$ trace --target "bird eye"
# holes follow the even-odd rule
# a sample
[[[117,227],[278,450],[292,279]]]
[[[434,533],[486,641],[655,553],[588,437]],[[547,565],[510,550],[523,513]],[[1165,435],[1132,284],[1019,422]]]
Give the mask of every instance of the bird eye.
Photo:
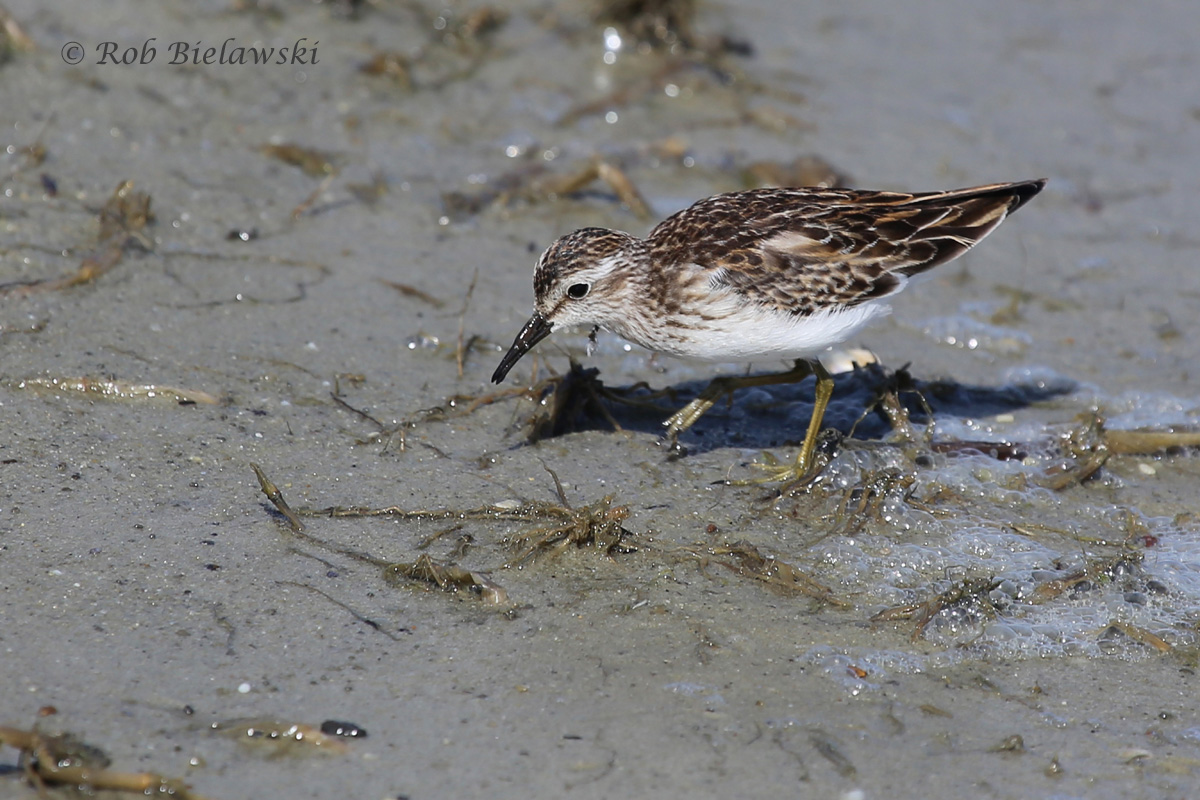
[[[590,285],[585,283],[578,283],[570,286],[567,290],[567,295],[573,299],[581,299],[587,295],[590,289]]]

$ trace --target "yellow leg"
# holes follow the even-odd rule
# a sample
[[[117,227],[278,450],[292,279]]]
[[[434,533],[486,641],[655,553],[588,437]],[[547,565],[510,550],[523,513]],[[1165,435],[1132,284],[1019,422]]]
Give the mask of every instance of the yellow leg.
[[[793,482],[809,477],[809,473],[817,469],[814,457],[815,446],[820,432],[823,419],[834,388],[833,379],[819,361],[813,360],[811,364],[812,373],[816,375],[816,380],[814,405],[808,428],[796,461],[786,467],[759,465],[769,473],[754,481],[733,481],[738,484],[754,483]]]
[[[769,385],[775,385],[799,382],[814,374],[818,374],[818,396],[820,392],[821,375],[830,381],[829,392],[826,393],[825,404],[832,389],[832,382],[824,368],[820,366],[818,361],[796,360],[794,368],[786,372],[752,376],[716,378],[692,401],[665,421],[666,438],[673,443],[681,433],[690,427],[722,397],[738,389]],[[815,443],[815,436],[810,429],[811,437]],[[824,412],[824,405],[820,405],[820,411]]]
[[[814,405],[807,432],[797,459],[791,470],[770,479],[773,480],[795,480],[804,476],[813,466],[813,455],[823,419],[834,387],[832,378],[820,362],[814,360],[812,363],[813,371],[817,378],[815,389]]]
[[[814,453],[822,422],[833,391],[833,379],[819,361],[799,359],[791,370],[781,373],[739,377],[723,377],[715,379],[691,402],[664,422],[667,440],[674,446],[678,435],[690,427],[722,397],[737,389],[799,382],[811,375],[816,375],[815,401],[808,429],[795,462],[784,467],[761,466],[770,473],[752,483],[787,482],[803,479],[815,466]]]

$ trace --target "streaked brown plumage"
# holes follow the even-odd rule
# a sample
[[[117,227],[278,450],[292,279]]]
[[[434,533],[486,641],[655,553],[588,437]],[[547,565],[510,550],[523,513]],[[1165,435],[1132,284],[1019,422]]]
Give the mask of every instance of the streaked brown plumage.
[[[644,239],[608,229],[584,228],[559,239],[543,253],[534,270],[535,310],[494,373],[493,380],[499,383],[525,352],[555,329],[577,325],[599,326],[651,350],[707,362],[785,358],[810,360],[822,350],[845,339],[889,310],[883,300],[903,289],[909,278],[962,255],[1044,188],[1044,179],[919,194],[820,188],[762,189],[717,195],[666,218]],[[672,436],[689,426],[712,402],[695,411],[696,402],[666,422]],[[799,379],[795,369],[785,379]]]

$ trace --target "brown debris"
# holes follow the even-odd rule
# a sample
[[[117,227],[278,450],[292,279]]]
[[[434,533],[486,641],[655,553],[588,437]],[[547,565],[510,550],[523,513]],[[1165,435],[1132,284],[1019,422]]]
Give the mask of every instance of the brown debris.
[[[1144,431],[1110,430],[1105,427],[1105,419],[1095,410],[1079,415],[1080,424],[1062,437],[1060,445],[1067,458],[1045,470],[1038,482],[1041,486],[1055,490],[1061,490],[1087,480],[1097,473],[1112,455],[1147,455],[1183,448],[1200,447],[1200,432],[1192,430]]]
[[[6,8],[0,4],[0,64],[8,60],[13,53],[28,53],[36,50],[36,44]]]
[[[293,511],[275,485],[257,465],[251,464],[264,494],[286,518],[293,534],[302,540],[369,564],[383,567],[387,578],[403,577],[432,583],[445,590],[471,589],[491,604],[503,604],[508,600],[505,591],[490,579],[488,573],[434,560],[425,553],[412,562],[393,563],[350,548],[332,545],[306,533],[300,517],[358,518],[381,517],[429,520],[448,520],[487,519],[501,521],[532,521],[549,523],[544,526],[507,539],[508,543],[521,549],[521,553],[504,567],[520,566],[538,554],[556,555],[572,544],[578,547],[592,546],[607,554],[635,552],[638,547],[629,541],[633,535],[621,525],[629,514],[628,506],[614,506],[614,495],[609,495],[596,502],[577,508],[571,506],[556,474],[548,468],[561,504],[538,501],[499,504],[469,509],[408,510],[393,506],[380,508],[358,507],[299,508]],[[442,534],[459,529],[457,525]]]
[[[526,438],[529,443],[559,436],[579,429],[581,419],[589,415],[604,417],[616,432],[622,428],[601,401],[601,397],[619,399],[606,389],[598,378],[599,372],[596,368],[585,369],[572,359],[568,372],[564,376],[553,375],[532,385],[528,391],[529,395],[538,399],[535,411],[528,420]]]
[[[989,750],[990,752],[1001,753],[1023,754],[1027,751],[1022,736],[1015,734],[1007,737]]]
[[[647,220],[653,216],[649,206],[636,186],[620,166],[600,157],[594,157],[566,173],[548,173],[544,165],[533,165],[502,175],[475,193],[447,192],[442,197],[444,208],[456,219],[476,214],[490,206],[505,208],[515,203],[533,204],[549,200],[554,201],[561,197],[578,192],[598,180],[607,185],[616,195],[619,201],[640,219]]]
[[[310,177],[322,178],[338,174],[341,157],[335,154],[291,143],[267,144],[259,146],[259,151],[290,166],[296,167]]]
[[[447,23],[439,28],[440,38],[445,45],[461,45],[474,42],[490,35],[500,29],[509,20],[510,12],[498,6],[487,5],[467,11],[448,20],[442,17]]]
[[[386,279],[378,278],[379,282],[391,288],[396,290],[406,297],[412,297],[428,304],[435,308],[441,308],[445,305],[445,301],[441,300],[434,296],[422,290],[411,285]]]
[[[520,565],[540,552],[560,553],[569,545],[581,547],[592,545],[608,554],[634,552],[636,547],[626,540],[632,534],[621,525],[629,515],[629,506],[614,506],[612,494],[578,509],[569,504],[556,475],[549,469],[559,494],[560,505],[539,500],[532,500],[522,503],[481,506],[470,509],[409,510],[398,507],[333,506],[317,509],[302,507],[294,512],[300,517],[392,517],[404,519],[495,519],[499,521],[522,521],[547,522],[551,524],[508,539],[515,545],[523,548],[523,553],[508,566]]]
[[[410,54],[392,50],[376,51],[368,61],[359,67],[359,72],[368,76],[388,79],[404,91],[425,90],[438,90],[454,82],[470,78],[486,63],[485,57],[490,49],[492,35],[507,22],[510,12],[497,6],[482,6],[460,15],[441,5],[436,15],[431,16],[414,4],[413,9],[431,32],[431,40]]]
[[[575,509],[569,503],[557,474],[548,467],[544,467],[553,480],[561,505],[541,504],[539,508],[542,517],[559,523],[510,538],[510,542],[524,550],[517,559],[506,566],[519,566],[543,551],[555,556],[572,544],[578,547],[593,546],[607,554],[635,552],[637,548],[625,540],[632,534],[621,525],[630,514],[628,506],[613,506],[615,495],[611,494],[594,503]]]
[[[950,608],[964,606],[980,606],[987,609],[993,608],[987,595],[1001,583],[990,577],[981,578],[967,579],[957,583],[930,600],[920,603],[884,609],[871,617],[872,622],[904,620],[913,620],[914,624],[910,638],[914,642],[922,636],[930,622],[942,611]]]
[[[1097,414],[1084,415],[1081,426],[1072,430],[1062,438],[1061,447],[1068,457],[1067,461],[1053,465],[1045,470],[1037,482],[1043,487],[1058,491],[1085,481],[1096,473],[1112,454],[1104,434],[1103,419]]]
[[[745,541],[739,541],[732,544],[713,548],[709,551],[715,556],[732,556],[738,563],[723,561],[718,563],[740,575],[761,581],[771,589],[786,596],[805,595],[826,604],[843,608],[852,607],[851,603],[835,596],[832,589],[822,584],[803,571],[791,564],[773,556],[765,556],[753,545]]]
[[[852,761],[843,753],[839,742],[826,732],[818,729],[809,730],[809,741],[819,755],[827,759],[842,778],[854,778],[857,771]]]
[[[287,503],[278,487],[269,479],[258,464],[251,462],[250,466],[258,480],[262,492],[285,518],[294,532],[300,532],[304,531],[304,525],[296,514]]]
[[[1082,584],[1102,583],[1111,581],[1113,575],[1128,571],[1131,566],[1141,563],[1141,555],[1135,552],[1122,552],[1117,555],[1106,558],[1092,559],[1082,568],[1061,577],[1045,581],[1036,586],[1030,598],[1030,602],[1037,604],[1043,603],[1056,599],[1066,592]]]
[[[394,51],[379,51],[369,61],[359,67],[359,72],[374,77],[386,77],[405,90],[411,90],[413,86],[410,59],[401,53]]]
[[[388,192],[389,184],[382,171],[377,170],[372,173],[370,182],[364,183],[350,182],[345,185],[346,190],[360,202],[373,209],[377,204]]]
[[[143,192],[133,191],[133,181],[127,180],[119,184],[100,211],[99,216],[100,231],[99,236],[100,241],[118,240],[123,247],[129,237],[135,239],[146,249],[151,249],[152,243],[143,232],[146,226],[155,221],[155,217],[151,209],[151,197]]]
[[[153,249],[153,242],[144,232],[144,228],[155,220],[151,207],[151,196],[145,193],[134,191],[132,180],[126,180],[119,184],[99,212],[99,233],[97,249],[85,257],[76,272],[56,279],[44,279],[31,282],[19,282],[0,285],[0,296],[24,296],[36,292],[55,291],[93,282],[119,264],[130,244],[136,244],[147,250]]]
[[[816,125],[784,111],[773,105],[755,105],[745,109],[742,114],[743,121],[777,134],[788,134],[795,135],[799,133],[816,131]],[[846,185],[845,179],[838,173],[832,171],[831,166],[827,171],[821,167],[828,166],[823,162],[808,164],[804,162],[804,156],[792,163],[801,171],[797,178],[809,177],[804,173],[810,166],[817,168],[814,177],[820,178],[816,183],[808,182],[782,184],[786,186],[814,186],[825,185],[829,187],[838,187]]]
[[[918,437],[912,425],[909,412],[901,400],[901,395],[912,395],[916,397],[921,410],[930,421],[934,416],[932,409],[906,364],[893,371],[883,369],[884,377],[882,382],[874,391],[874,398],[866,408],[859,422],[872,412],[877,412],[887,419],[897,439],[905,443],[917,443]],[[932,447],[933,425],[929,424],[924,431],[923,442],[926,447]]]
[[[666,414],[670,410],[651,403],[654,398],[666,396],[669,392],[649,392],[644,383],[625,388],[609,389],[598,378],[599,371],[593,367],[585,369],[573,360],[567,374],[552,374],[544,378],[538,378],[537,361],[528,386],[505,388],[481,395],[452,395],[440,405],[419,412],[420,422],[442,421],[469,415],[486,406],[513,399],[527,399],[534,404],[533,412],[521,421],[527,443],[531,443],[584,429],[594,420],[601,419],[615,431],[622,432],[623,428],[605,405],[605,401]],[[383,424],[371,418],[382,430],[372,438],[390,438],[399,434],[403,451],[406,429],[414,427],[417,422],[410,420],[402,423],[395,429],[384,429]],[[469,350],[470,339],[465,346]]]
[[[208,392],[154,384],[139,384],[123,381],[84,377],[45,378],[28,378],[17,382],[14,388],[66,392],[74,392],[117,400],[152,400],[161,399],[175,402],[181,405],[220,405],[220,400]]]
[[[500,521],[544,521],[552,524],[509,539],[512,543],[525,550],[513,563],[519,565],[540,552],[560,553],[569,543],[581,546],[593,545],[606,553],[631,552],[637,548],[625,540],[632,534],[620,525],[629,515],[628,506],[613,506],[614,496],[609,494],[600,500],[577,509],[570,506],[560,494],[562,505],[540,501],[530,501],[523,503],[491,505],[467,509],[440,509],[420,510],[404,509],[395,506],[376,508],[358,506],[315,509],[303,507],[294,512],[301,517],[358,518],[381,517],[433,520],[462,519],[488,519]]]
[[[1105,436],[1109,452],[1120,455],[1129,454],[1145,455],[1162,452],[1174,449],[1200,447],[1200,432],[1192,430],[1184,431],[1105,430]]]
[[[856,534],[868,520],[881,521],[883,506],[889,495],[898,489],[904,493],[904,502],[916,505],[912,499],[917,475],[894,468],[886,468],[873,472],[864,474],[858,485],[846,489],[839,507],[834,516],[834,529],[846,534]]]
[[[802,155],[790,162],[766,161],[757,161],[746,166],[743,171],[746,188],[773,187],[812,187],[830,188],[850,186],[851,182],[848,176],[831,165],[828,161],[816,155]]]
[[[949,711],[940,708],[932,704],[926,703],[921,705],[917,708],[927,715],[943,718],[953,718],[954,715]]]
[[[469,570],[459,566],[435,560],[427,554],[422,554],[413,562],[396,563],[388,566],[384,573],[385,578],[394,583],[399,578],[425,582],[431,584],[444,591],[453,592],[464,590],[479,595],[484,602],[490,605],[506,605],[508,601],[507,592],[484,572]]]
[[[477,267],[465,293],[462,307],[459,314],[459,322],[456,342],[455,357],[458,378],[462,379],[464,375],[464,367],[466,354],[470,347],[470,343],[465,340],[465,319],[478,280],[479,272]]]
[[[170,796],[179,800],[204,800],[203,796],[193,791],[180,780],[149,772],[122,772],[108,769],[110,760],[100,749],[82,742],[70,734],[49,735],[33,730],[28,731],[0,725],[0,742],[22,751],[22,761],[27,781],[44,797],[48,786],[66,786],[89,792],[108,790],[150,795]]]
[[[1132,641],[1150,647],[1161,654],[1170,653],[1174,649],[1172,645],[1157,635],[1146,629],[1121,620],[1113,619],[1100,637],[1101,642],[1112,642],[1122,636],[1126,637]]]

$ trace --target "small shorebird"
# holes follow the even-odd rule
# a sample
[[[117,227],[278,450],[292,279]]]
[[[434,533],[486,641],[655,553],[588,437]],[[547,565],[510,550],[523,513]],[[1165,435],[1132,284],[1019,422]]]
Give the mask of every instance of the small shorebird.
[[[773,479],[799,478],[809,470],[821,422],[833,388],[833,380],[815,356],[890,311],[886,299],[904,289],[910,278],[964,254],[1040,191],[1046,180],[1029,180],[941,192],[907,193],[826,188],[770,188],[715,195],[665,219],[644,239],[604,228],[583,228],[556,240],[540,257],[534,270],[535,310],[496,369],[492,381],[502,382],[516,362],[537,343],[559,328],[584,325],[608,330],[650,350],[693,360],[717,362],[796,358],[795,368],[782,373],[715,379],[696,399],[665,421],[666,435],[673,442],[723,395],[738,388],[794,382],[816,374],[815,404],[804,442],[795,463],[773,475]]]

